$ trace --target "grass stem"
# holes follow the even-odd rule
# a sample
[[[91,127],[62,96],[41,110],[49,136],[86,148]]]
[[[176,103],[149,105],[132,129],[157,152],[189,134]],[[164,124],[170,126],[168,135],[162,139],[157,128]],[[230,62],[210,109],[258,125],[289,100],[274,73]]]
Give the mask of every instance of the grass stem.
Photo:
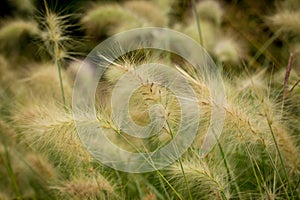
[[[195,0],[192,0],[192,4],[194,15],[196,19],[197,27],[199,36],[200,44],[203,48],[204,46],[203,38],[202,34],[200,22],[200,17],[197,11],[196,4]]]

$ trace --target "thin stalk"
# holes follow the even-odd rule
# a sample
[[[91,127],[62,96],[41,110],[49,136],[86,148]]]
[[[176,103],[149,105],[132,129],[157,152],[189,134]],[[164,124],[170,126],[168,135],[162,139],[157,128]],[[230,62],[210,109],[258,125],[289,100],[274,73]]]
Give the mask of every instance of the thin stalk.
[[[260,193],[262,196],[263,199],[263,194],[261,184],[256,172],[255,167],[253,161],[252,154],[251,156],[250,150],[247,144],[245,144],[247,152],[249,156],[251,164],[252,170],[254,174],[256,181],[257,182]]]
[[[7,165],[5,165],[7,172],[10,178],[13,190],[16,196],[16,199],[21,200],[22,198],[22,196],[17,183],[14,171],[13,170],[9,156],[9,153],[8,153],[6,145],[5,146],[5,155],[7,163]],[[0,153],[0,161],[3,163],[5,163],[3,156]]]
[[[276,179],[277,179],[276,175],[276,171],[274,171],[273,182],[273,191],[275,194],[276,190]],[[276,151],[275,160],[276,165],[277,164],[278,158],[278,154]]]
[[[137,179],[135,179],[135,183],[137,188],[140,199],[144,198],[143,197],[143,193],[141,189],[140,185]]]
[[[288,176],[286,170],[281,153],[272,127],[272,123],[271,123],[267,113],[265,107],[263,103],[263,99],[259,94],[258,90],[254,83],[252,79],[251,78],[251,82],[254,87],[254,91],[256,95],[256,97],[259,101],[262,108],[263,108],[264,116],[266,117],[267,123],[271,133],[272,137],[272,138],[274,141],[275,146],[278,153],[280,162],[284,172],[285,177],[287,181],[289,189],[291,192],[292,199],[295,199],[293,193]],[[272,163],[274,166],[274,171],[275,169],[277,173],[280,178],[281,179],[280,175],[277,169],[269,152],[267,151],[266,151],[268,154]],[[247,67],[245,65],[245,71],[249,74],[250,74]],[[289,198],[289,197],[285,187],[284,187],[288,200]],[[280,30],[276,32],[279,33],[280,31]]]
[[[221,145],[218,138],[217,137],[217,142],[221,155],[223,159],[224,163],[227,173],[229,181],[229,182],[234,181],[234,185],[239,197],[239,199],[243,199],[242,198],[240,194],[239,186],[237,185],[236,181],[232,179],[231,175],[230,171],[231,173],[230,167],[229,169],[229,165],[226,158],[225,154]]]
[[[191,200],[193,199],[191,193],[188,182],[187,177],[186,177],[184,169],[182,163],[181,158],[178,159],[180,166],[184,179],[188,192],[189,196],[189,199]],[[174,136],[169,124],[170,123],[166,120],[167,125],[170,132],[170,134],[173,141],[174,137]],[[176,148],[177,150],[177,145]]]
[[[295,186],[294,190],[292,191],[295,192],[296,191],[300,183],[300,178]]]
[[[56,60],[55,62],[57,66],[59,78],[60,83],[60,87],[62,95],[63,105],[64,103],[64,109],[67,110],[67,106],[66,103],[64,90],[62,78],[61,67],[62,69],[61,65],[61,61],[60,60]]]
[[[248,68],[251,68],[259,57],[263,54],[268,47],[277,39],[281,32],[280,28],[279,30],[275,32],[275,34],[262,45],[262,46],[256,53],[252,59],[249,63]]]
[[[67,110],[67,106],[66,103],[64,90],[62,78],[61,69],[62,68],[60,51],[62,50],[59,45],[59,41],[51,39],[50,40],[50,44],[52,44],[49,51],[52,56],[56,66],[57,66],[58,70],[58,73],[60,85],[60,89],[62,94],[62,98],[64,106],[64,109]],[[46,15],[48,18],[51,14],[47,4],[46,0],[44,0],[44,3]],[[51,33],[52,35],[52,30]]]
[[[160,177],[158,173],[157,173],[161,187],[162,187],[167,198],[168,199],[170,200],[171,199],[170,196],[167,191],[163,181],[161,177]],[[162,197],[161,199],[163,199]]]
[[[149,164],[154,168],[156,172],[167,184],[180,200],[183,200],[181,196],[176,190],[164,176],[158,169],[156,169],[155,165],[148,159],[150,158],[145,157],[142,153],[142,155]],[[126,142],[138,152],[141,153],[139,149],[137,149],[135,145],[130,142],[127,138],[122,135],[124,134],[121,134],[121,131],[114,129],[113,129],[116,133],[122,137]]]
[[[170,183],[163,175],[159,170],[156,171],[158,174],[167,184],[173,191],[180,200],[183,200],[181,196]]]
[[[201,46],[204,47],[203,39],[202,34],[200,23],[200,18],[197,11],[196,7],[196,3],[195,0],[192,0],[192,4],[194,15],[196,19],[197,26],[200,42]]]
[[[291,93],[300,82],[300,78],[293,86],[289,91]]]
[[[276,149],[278,153],[280,162],[283,169],[284,174],[287,181],[287,182],[289,189],[291,192],[292,199],[294,199],[294,197],[292,189],[290,183],[289,178],[287,174],[283,159],[276,139],[275,136],[271,123],[266,113],[265,114],[267,121],[272,137],[272,138],[274,141]]]
[[[285,79],[284,77],[283,93],[282,99],[281,112],[283,113],[281,113],[283,116],[284,104],[285,106],[285,101],[287,94],[288,90],[287,92],[287,86],[289,81],[290,73],[292,69],[293,64],[295,57],[296,53],[294,51],[290,53],[290,55],[288,63],[286,70]]]
[[[285,188],[284,183],[278,170],[272,158],[272,157],[268,151],[266,151],[268,155],[271,162],[272,166],[277,174],[281,183],[283,186],[287,199],[290,199],[290,196],[288,194],[286,187]]]

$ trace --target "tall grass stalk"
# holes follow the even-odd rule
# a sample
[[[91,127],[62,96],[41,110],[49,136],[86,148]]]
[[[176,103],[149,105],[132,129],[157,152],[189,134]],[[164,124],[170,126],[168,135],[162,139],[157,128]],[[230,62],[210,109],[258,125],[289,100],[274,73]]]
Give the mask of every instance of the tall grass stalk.
[[[49,8],[47,4],[46,0],[44,0],[44,4],[46,13],[46,17],[45,15],[46,20],[45,25],[48,32],[49,32],[47,37],[44,39],[50,41],[45,41],[46,45],[48,43],[45,48],[50,48],[50,53],[54,60],[55,65],[57,66],[59,79],[60,81],[60,88],[62,95],[62,99],[65,110],[67,110],[67,108],[64,89],[63,85],[62,76],[61,69],[62,71],[62,60],[64,56],[64,48],[62,44],[61,43],[62,41],[67,39],[67,37],[63,36],[63,18],[60,18],[54,14],[50,12]]]
[[[296,53],[294,51],[290,53],[290,55],[288,63],[286,70],[284,81],[283,88],[283,92],[282,101],[281,110],[283,116],[283,112],[286,98],[287,94],[288,90],[287,92],[287,87],[289,80],[290,75],[292,68],[295,58]]]
[[[200,44],[203,48],[204,46],[202,45],[204,45],[202,33],[201,28],[200,21],[200,17],[197,11],[196,4],[195,0],[192,0],[192,4],[194,15],[196,19],[197,27],[199,36]]]
[[[289,178],[287,173],[285,165],[282,157],[281,152],[279,148],[278,143],[275,136],[272,125],[268,116],[266,112],[265,111],[265,115],[268,125],[269,126],[272,137],[275,144],[276,149],[278,153],[280,162],[283,169],[284,175],[287,181],[288,187],[291,193],[291,196],[293,200],[295,199],[294,196],[292,188],[290,184]]]
[[[185,173],[182,163],[181,159],[179,156],[178,162],[179,162],[183,177],[184,177],[185,184],[187,189],[190,200],[194,199],[192,197],[192,196],[189,186],[187,178],[185,174]],[[174,137],[173,132],[169,124],[168,120],[166,120],[167,125],[170,132],[171,137],[173,141]],[[176,151],[177,154],[178,152],[177,146],[175,146],[176,148],[177,153]]]
[[[216,137],[217,144],[221,154],[222,158],[224,162],[225,167],[227,172],[228,180],[229,183],[233,181],[234,182],[234,186],[238,194],[240,200],[241,199],[242,199],[239,187],[236,181],[235,177],[232,177],[231,172],[228,161],[227,160],[227,159],[222,146],[220,143],[219,139]]]
[[[58,70],[59,79],[60,83],[60,89],[61,89],[63,104],[66,111],[67,109],[67,107],[65,98],[65,94],[63,85],[62,76],[61,70],[62,66],[61,65],[61,61],[59,60],[55,60],[56,65]]]
[[[261,186],[260,179],[258,177],[255,167],[254,163],[253,163],[255,160],[250,152],[250,150],[247,144],[245,144],[247,153],[250,159],[251,163],[251,167],[255,177],[256,181],[258,185],[259,190],[262,197],[263,199],[263,192]],[[255,162],[258,169],[259,169],[256,162]]]
[[[270,119],[264,104],[264,100],[261,96],[258,90],[258,89],[252,79],[251,80],[256,97],[259,101],[260,105],[263,110],[264,117],[266,118],[269,129],[273,140],[275,145],[276,150],[278,154],[281,166],[283,170],[286,181],[287,179],[288,189],[290,190],[292,199],[294,200],[295,199],[294,196],[290,183],[288,175],[286,171],[286,169],[279,147],[272,125],[272,120]],[[275,165],[271,156],[269,152],[267,150],[267,152],[272,163],[274,168],[276,171],[279,177],[281,177],[277,169],[276,165]],[[244,67],[247,74],[250,74],[248,68],[246,67]],[[287,190],[286,192],[287,197],[289,200],[289,196],[287,192]],[[284,184],[283,182],[282,180],[282,184]],[[284,187],[285,190],[287,189]]]
[[[154,168],[156,172],[163,181],[166,182],[166,183],[176,195],[180,200],[183,200],[181,196],[171,184],[165,177],[155,166],[156,165],[154,165],[152,160],[148,160],[150,159],[146,157],[142,154],[140,155],[143,155],[144,159]],[[133,147],[133,149],[140,153],[142,153],[137,147],[124,136],[120,130],[118,130],[114,129],[115,132],[119,135],[132,147]],[[149,158],[151,159],[151,157]]]
[[[8,145],[4,144],[5,158],[0,154],[0,159],[1,163],[5,164],[6,163],[5,167],[10,178],[13,190],[16,196],[16,199],[20,200],[22,199],[22,195],[19,188],[14,171],[12,167],[12,162],[11,164],[10,156],[8,151],[7,146]]]

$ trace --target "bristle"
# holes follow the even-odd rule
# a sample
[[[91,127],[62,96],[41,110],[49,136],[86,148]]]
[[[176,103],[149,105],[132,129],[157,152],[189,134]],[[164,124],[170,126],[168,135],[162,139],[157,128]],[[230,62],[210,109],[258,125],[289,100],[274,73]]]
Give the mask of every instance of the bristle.
[[[265,79],[264,78],[266,75],[266,71],[265,69],[260,71],[259,72],[254,74],[249,77],[249,75],[244,75],[239,78],[238,77],[235,81],[235,84],[237,88],[240,92],[243,91],[243,92],[252,91],[256,88],[259,88],[259,91],[265,92],[267,89],[267,83]],[[253,85],[254,84],[256,85]]]
[[[40,37],[41,37],[43,44],[44,42],[45,49],[50,55],[53,60],[53,61],[57,62],[65,58],[71,58],[70,51],[71,46],[74,42],[73,40],[69,35],[67,31],[72,25],[67,24],[69,16],[67,15],[59,15],[49,10],[47,10],[46,15],[42,18],[41,19],[42,28]]]

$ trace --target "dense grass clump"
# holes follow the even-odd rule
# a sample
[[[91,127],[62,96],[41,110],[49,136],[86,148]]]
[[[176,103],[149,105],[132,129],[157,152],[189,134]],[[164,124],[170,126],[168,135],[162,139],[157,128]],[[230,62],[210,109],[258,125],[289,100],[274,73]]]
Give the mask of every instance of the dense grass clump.
[[[162,0],[91,1],[75,4],[59,10],[64,3],[59,2],[26,0],[22,1],[7,1],[4,5],[15,9],[5,13],[5,17],[0,17],[0,199],[140,199],[144,200],[191,199],[284,199],[293,200],[300,199],[300,125],[300,4],[297,0],[272,1],[267,3],[263,1],[181,0]],[[147,173],[127,173],[113,169],[95,159],[78,134],[72,110],[73,85],[85,57],[98,43],[115,34],[127,30],[152,26],[171,28],[187,35],[203,46],[212,57],[223,80],[226,93],[226,101],[222,108],[226,114],[222,133],[211,150],[204,156],[201,148],[211,122],[211,114],[216,102],[211,101],[211,94],[206,81],[187,61],[174,53],[151,49],[136,50],[125,54],[112,61],[100,54],[109,64],[98,84],[95,96],[95,122],[111,143],[128,152],[150,155],[152,151],[165,147],[173,140],[180,129],[182,112],[180,100],[188,97],[177,95],[166,87],[141,75],[140,65],[151,63],[157,63],[168,66],[182,77],[194,91],[196,108],[189,108],[188,113],[198,109],[201,119],[191,119],[190,124],[199,121],[196,137],[181,157],[167,167]],[[158,133],[148,138],[138,138],[123,131],[114,117],[112,99],[115,88],[120,87],[126,92],[132,80],[138,82],[140,87],[133,91],[128,102],[128,115],[137,126],[147,126],[156,114],[164,120]],[[128,84],[120,85],[119,80],[130,74],[131,79]],[[92,66],[84,72],[87,77],[96,72],[96,67]],[[84,117],[75,120],[85,124],[92,123]],[[148,112],[159,104],[161,109],[152,113]],[[162,80],[173,80],[167,74]],[[117,47],[110,52],[123,51]],[[159,72],[147,71],[150,76]],[[159,124],[152,124],[153,130]],[[86,114],[83,109],[82,116]]]

